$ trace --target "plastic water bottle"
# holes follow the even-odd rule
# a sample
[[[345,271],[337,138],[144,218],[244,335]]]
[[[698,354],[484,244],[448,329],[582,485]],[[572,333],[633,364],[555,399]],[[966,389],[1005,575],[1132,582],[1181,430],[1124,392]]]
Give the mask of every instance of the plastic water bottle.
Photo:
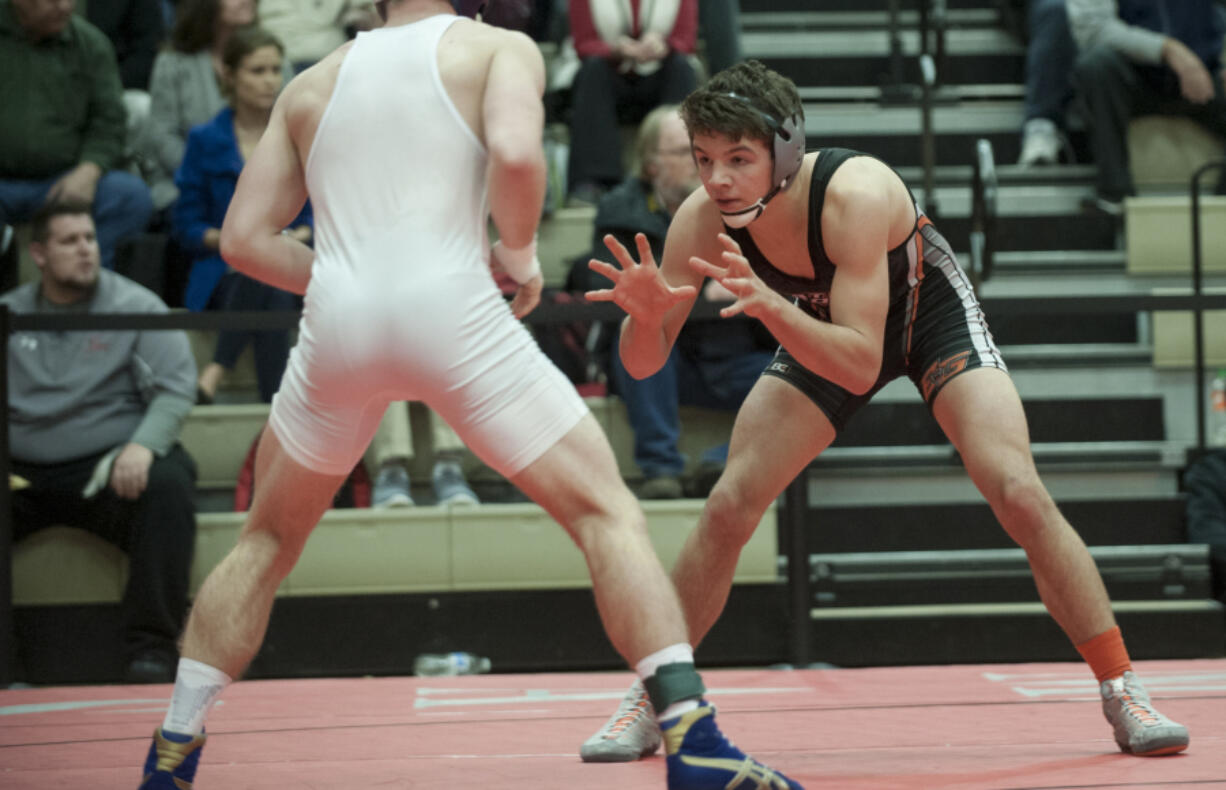
[[[1226,368],[1219,370],[1210,386],[1209,413],[1207,423],[1207,445],[1215,447],[1226,447]]]
[[[424,654],[417,656],[414,662],[414,675],[419,676],[450,676],[467,675],[488,673],[492,667],[489,658],[477,656],[466,652],[452,652],[445,654]]]

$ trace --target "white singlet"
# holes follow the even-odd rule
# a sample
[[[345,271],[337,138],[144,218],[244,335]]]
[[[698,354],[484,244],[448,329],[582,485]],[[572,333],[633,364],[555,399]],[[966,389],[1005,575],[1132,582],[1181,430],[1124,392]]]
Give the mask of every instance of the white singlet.
[[[515,475],[554,444],[589,411],[573,386],[543,354],[496,287],[488,267],[486,151],[446,94],[437,65],[438,41],[458,17],[442,14],[408,25],[360,33],[341,64],[332,96],[320,120],[304,170],[315,219],[315,257],[297,342],[272,407],[270,424],[291,457],[308,468],[324,474],[346,475],[362,456],[389,401],[421,400],[447,421],[475,454],[505,477]]]

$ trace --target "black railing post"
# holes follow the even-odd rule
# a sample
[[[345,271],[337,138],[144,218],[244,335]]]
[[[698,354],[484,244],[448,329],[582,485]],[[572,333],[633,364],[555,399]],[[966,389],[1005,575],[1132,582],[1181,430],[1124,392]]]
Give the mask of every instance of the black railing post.
[[[784,491],[784,516],[783,525],[785,532],[788,588],[790,594],[792,659],[793,667],[803,668],[811,662],[810,655],[811,606],[809,562],[809,555],[806,538],[807,484],[807,470],[802,470]]]
[[[14,680],[16,651],[15,628],[12,600],[13,587],[12,578],[13,530],[11,499],[11,471],[8,423],[7,416],[0,428],[0,470],[4,477],[3,490],[0,494],[0,688],[7,688]],[[8,351],[11,327],[9,307],[0,303],[0,400],[8,409]]]
[[[1197,433],[1197,455],[1203,455],[1206,451],[1206,393],[1203,326],[1204,308],[1198,303],[1193,307],[1194,358],[1195,404]],[[1200,179],[1206,173],[1216,169],[1226,172],[1226,159],[1207,162],[1195,171],[1190,182],[1191,199],[1190,210],[1191,214],[1192,280],[1193,297],[1201,297],[1203,285],[1202,248],[1200,226]]]

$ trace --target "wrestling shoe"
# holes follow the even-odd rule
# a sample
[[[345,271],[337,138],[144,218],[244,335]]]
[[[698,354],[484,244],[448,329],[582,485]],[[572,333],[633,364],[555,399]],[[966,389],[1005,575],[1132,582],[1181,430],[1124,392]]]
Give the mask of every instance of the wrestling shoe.
[[[138,790],[191,790],[202,749],[207,737],[204,733],[196,736],[166,732],[159,728],[154,733],[153,740],[144,767],[144,777]]]
[[[635,681],[615,712],[603,726],[581,746],[580,755],[583,762],[623,762],[634,761],[651,755],[658,749],[661,742],[660,729],[655,719],[654,710],[641,681]]]
[[[1100,686],[1104,716],[1113,725],[1115,739],[1121,751],[1140,756],[1154,756],[1177,753],[1187,748],[1189,744],[1188,730],[1155,710],[1152,705],[1148,693],[1132,671],[1127,671],[1120,677],[1103,681]]]
[[[703,701],[699,707],[680,716],[660,723],[667,752],[667,790],[803,790],[801,785],[747,756],[733,745],[719,730],[714,720],[715,708]]]

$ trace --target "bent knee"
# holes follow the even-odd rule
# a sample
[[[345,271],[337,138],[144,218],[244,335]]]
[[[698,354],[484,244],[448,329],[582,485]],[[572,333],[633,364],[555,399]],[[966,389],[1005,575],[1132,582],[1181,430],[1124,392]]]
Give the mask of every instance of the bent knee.
[[[1002,481],[993,495],[990,503],[999,520],[1014,539],[1024,545],[1030,537],[1047,524],[1057,508],[1036,474],[1024,477],[1011,477]]]
[[[745,493],[741,487],[721,480],[712,491],[705,506],[702,520],[707,539],[720,543],[740,547],[747,543],[756,530],[769,503],[759,503]]]

